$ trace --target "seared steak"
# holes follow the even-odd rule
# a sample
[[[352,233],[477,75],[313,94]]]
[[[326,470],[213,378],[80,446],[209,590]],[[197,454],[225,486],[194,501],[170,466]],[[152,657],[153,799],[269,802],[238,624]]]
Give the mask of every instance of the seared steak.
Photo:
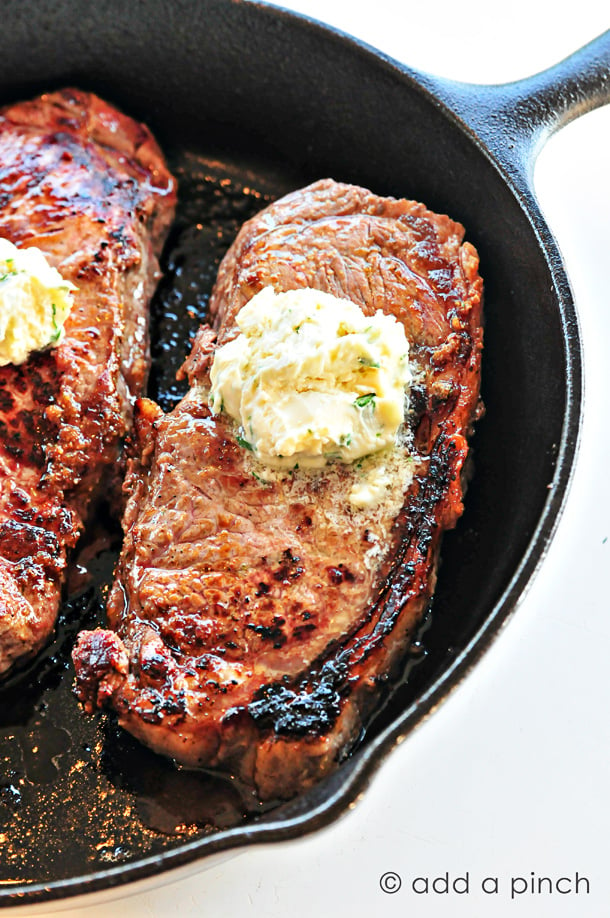
[[[0,110],[0,235],[20,246],[38,246],[62,275],[78,287],[61,344],[50,350],[34,354],[22,365],[0,367],[0,673],[7,671],[16,660],[34,655],[50,637],[57,615],[68,550],[76,543],[105,471],[114,468],[123,439],[132,426],[133,401],[143,391],[149,366],[147,308],[158,271],[157,257],[173,214],[175,195],[173,180],[149,131],[91,94],[68,89]]]
[[[264,481],[254,458],[238,443],[233,423],[223,414],[211,415],[207,400],[211,331],[202,329],[185,364],[192,389],[169,415],[142,399],[136,424],[138,449],[126,480],[125,541],[108,607],[108,628],[81,634],[74,653],[77,693],[88,711],[107,704],[118,713],[119,723],[145,743],[185,764],[225,768],[254,784],[262,798],[289,797],[331,769],[356,740],[378,698],[378,683],[387,679],[401,659],[432,594],[441,533],[462,513],[461,471],[479,401],[482,284],[475,250],[463,240],[463,227],[412,202],[379,197],[366,190],[325,180],[283,198],[245,224],[222,264],[210,307],[220,344],[235,335],[235,315],[250,298],[268,284],[279,291],[309,286],[353,300],[369,315],[380,309],[405,323],[416,378],[406,432],[391,461],[395,484],[381,507],[357,511],[346,498],[358,469],[338,463],[321,471],[299,470]],[[411,462],[414,474],[405,476],[405,462]]]

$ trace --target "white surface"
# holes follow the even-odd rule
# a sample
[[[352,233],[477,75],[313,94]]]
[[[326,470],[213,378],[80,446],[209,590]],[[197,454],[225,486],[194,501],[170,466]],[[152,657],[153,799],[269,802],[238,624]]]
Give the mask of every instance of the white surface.
[[[610,540],[608,357],[610,334],[607,271],[610,236],[610,181],[608,176],[609,108],[586,116],[563,130],[544,148],[537,170],[537,191],[566,259],[582,322],[586,359],[586,406],[581,451],[568,504],[549,554],[527,597],[484,659],[453,696],[390,756],[362,801],[333,827],[297,841],[245,850],[177,882],[165,875],[163,885],[98,906],[95,899],[79,901],[77,914],[89,918],[118,914],[141,918],[211,916],[215,918],[335,916],[450,916],[456,918],[607,916],[610,912],[610,878],[607,861],[610,818],[608,701],[609,697],[610,620],[607,592]],[[467,5],[443,0],[425,4],[392,0],[347,3],[340,0],[296,0],[285,4],[348,31],[405,63],[437,74],[477,82],[498,82],[525,76],[556,61],[609,27],[606,5],[594,0],[571,7],[520,0],[501,5],[475,0]],[[552,878],[586,876],[591,892],[524,893],[510,901],[510,877],[532,877]],[[469,892],[415,894],[410,885],[415,877],[443,877],[448,870],[450,880],[468,875]],[[400,873],[404,885],[394,896],[382,893],[378,879],[386,870]],[[482,879],[496,876],[499,892],[481,892]],[[61,915],[75,915],[73,902]],[[36,909],[23,908],[17,915],[34,914]]]

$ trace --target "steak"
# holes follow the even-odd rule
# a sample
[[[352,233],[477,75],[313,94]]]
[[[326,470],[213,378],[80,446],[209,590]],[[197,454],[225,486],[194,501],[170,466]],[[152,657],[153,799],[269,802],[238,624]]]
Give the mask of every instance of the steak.
[[[6,673],[15,661],[29,658],[44,645],[55,627],[68,557],[99,494],[106,473],[116,474],[121,445],[132,425],[134,399],[143,392],[149,368],[147,306],[158,275],[158,256],[175,208],[175,183],[150,132],[94,95],[66,89],[0,110],[0,234],[19,246],[40,248],[54,268],[78,287],[61,342],[52,349],[34,353],[24,364],[0,367],[0,673]]]
[[[253,785],[262,799],[287,798],[315,783],[352,748],[380,698],[380,686],[396,672],[432,595],[441,533],[454,525],[462,510],[462,472],[471,428],[479,410],[482,288],[476,251],[463,241],[464,227],[413,202],[379,197],[363,188],[323,180],[277,201],[245,224],[221,265],[210,307],[215,331],[203,326],[184,365],[191,390],[168,415],[147,399],[139,402],[136,421],[137,457],[131,460],[125,486],[128,496],[123,522],[125,539],[108,605],[108,628],[81,633],[74,652],[77,694],[88,712],[107,705],[117,712],[119,723],[147,745],[185,765],[226,769]],[[415,380],[404,434],[392,458],[393,489],[375,510],[355,510],[346,498],[358,469],[337,462],[321,471],[297,470],[265,480],[252,455],[240,445],[233,422],[223,413],[213,416],[208,405],[209,369],[215,333],[218,345],[236,336],[235,315],[254,294],[269,285],[279,291],[311,287],[355,301],[370,316],[378,309],[397,317],[406,328]]]

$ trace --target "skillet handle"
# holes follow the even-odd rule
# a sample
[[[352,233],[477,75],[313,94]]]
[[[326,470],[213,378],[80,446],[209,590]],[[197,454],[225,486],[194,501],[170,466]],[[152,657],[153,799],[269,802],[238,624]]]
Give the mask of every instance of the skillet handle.
[[[535,161],[539,151],[551,134],[580,115],[610,102],[610,29],[553,67],[525,79],[505,84],[481,86],[431,78],[427,84],[453,111],[481,146],[485,147],[519,186],[531,189]]]

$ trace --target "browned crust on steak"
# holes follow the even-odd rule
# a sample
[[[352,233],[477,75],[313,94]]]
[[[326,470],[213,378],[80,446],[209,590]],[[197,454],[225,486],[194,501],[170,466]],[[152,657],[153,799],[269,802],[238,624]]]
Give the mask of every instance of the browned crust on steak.
[[[354,300],[370,315],[377,309],[395,314],[406,326],[417,378],[408,421],[416,472],[396,515],[359,514],[337,496],[353,471],[341,465],[323,474],[302,472],[267,484],[254,477],[251,457],[237,444],[230,420],[210,415],[205,395],[211,341],[203,329],[185,366],[193,388],[168,416],[146,400],[140,403],[138,425],[139,458],[132,463],[126,484],[129,494],[124,521],[125,541],[108,607],[110,629],[81,634],[75,652],[76,692],[89,712],[106,703],[117,711],[120,723],[144,742],[184,764],[226,768],[255,785],[262,798],[289,797],[330,771],[358,736],[378,698],[378,683],[388,678],[405,651],[433,591],[440,538],[462,512],[461,470],[467,453],[467,439],[479,403],[482,284],[475,250],[463,240],[463,227],[414,203],[379,197],[366,190],[325,180],[279,200],[245,225],[221,266],[211,305],[220,342],[235,334],[235,316],[243,304],[266,284],[280,290],[310,286]]]
[[[3,108],[0,112],[0,234],[19,246],[38,246],[57,269],[78,288],[61,343],[52,349],[32,355],[24,365],[0,367],[0,673],[7,671],[15,661],[35,654],[48,639],[56,620],[68,550],[74,546],[105,471],[117,461],[122,441],[131,427],[134,399],[143,392],[149,367],[147,306],[158,275],[157,257],[174,212],[175,183],[150,132],[92,94],[69,89]]]

